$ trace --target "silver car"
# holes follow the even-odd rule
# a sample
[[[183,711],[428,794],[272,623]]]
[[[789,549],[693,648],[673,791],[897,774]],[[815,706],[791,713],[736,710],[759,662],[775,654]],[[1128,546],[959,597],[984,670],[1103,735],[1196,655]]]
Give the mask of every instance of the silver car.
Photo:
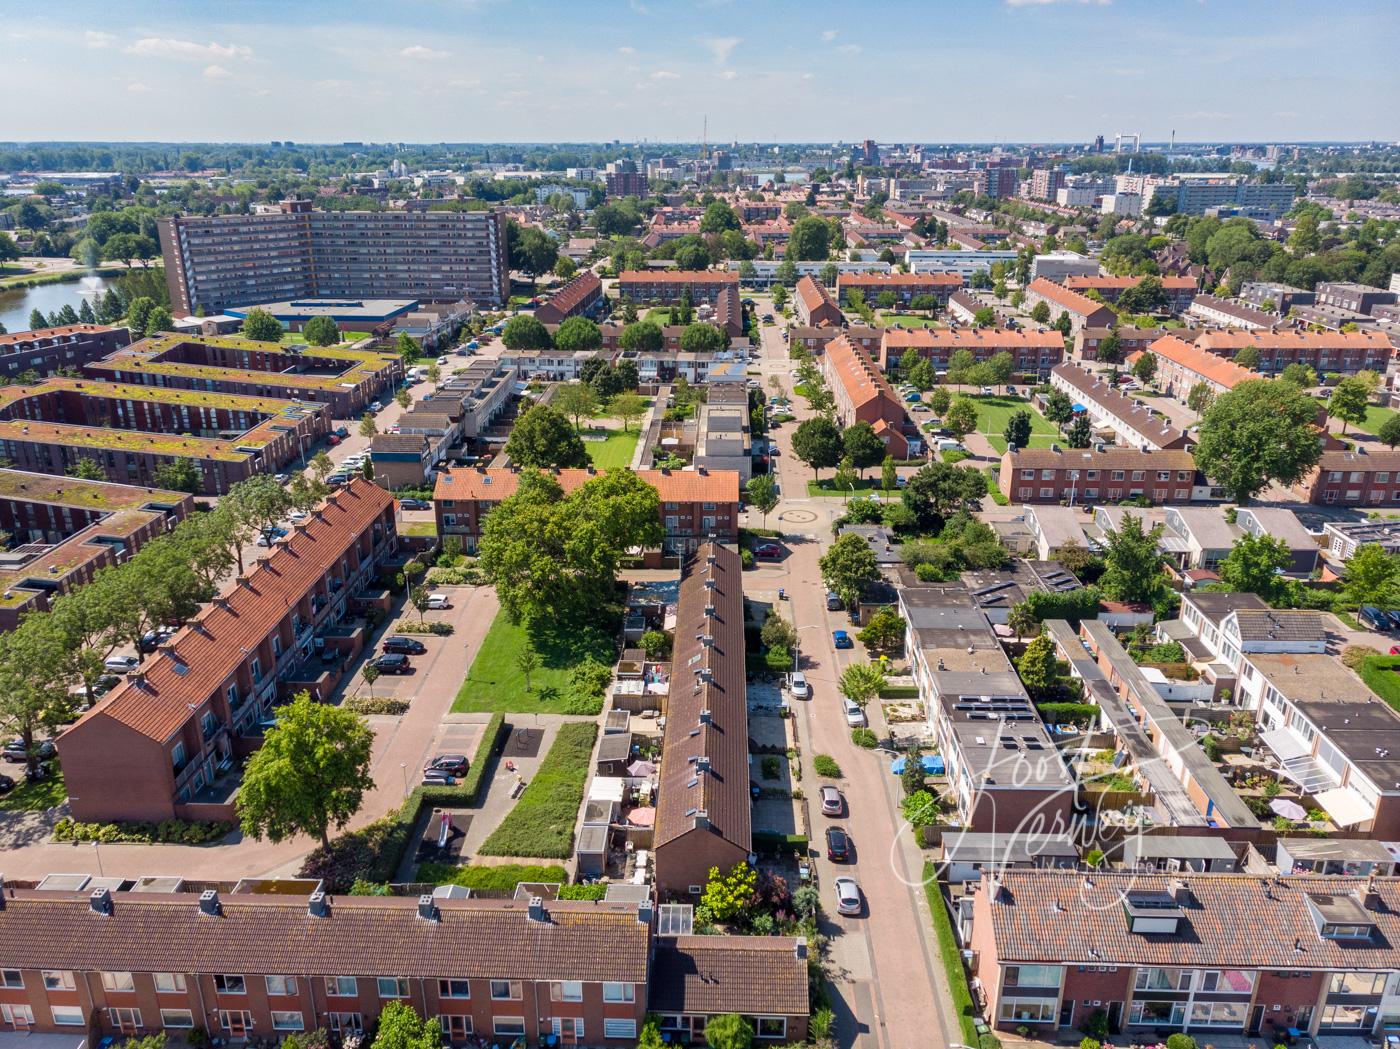
[[[832,785],[825,785],[820,789],[821,807],[822,814],[830,816],[841,816],[843,809],[843,803],[841,794],[838,788]]]
[[[833,883],[836,896],[838,914],[852,916],[860,916],[862,909],[862,898],[860,889],[857,882],[854,878],[842,876],[835,879]]]

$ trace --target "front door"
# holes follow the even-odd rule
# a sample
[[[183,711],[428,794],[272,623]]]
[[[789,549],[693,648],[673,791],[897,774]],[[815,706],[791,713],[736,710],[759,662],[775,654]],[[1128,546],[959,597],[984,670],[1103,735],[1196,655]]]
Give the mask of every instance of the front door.
[[[1111,1033],[1118,1033],[1121,1026],[1121,1016],[1123,1003],[1119,1001],[1113,1001],[1108,1003],[1107,1008],[1107,1018],[1108,1028]]]
[[[1250,1036],[1257,1036],[1261,1031],[1266,1010],[1265,1005],[1256,1005],[1252,1012],[1248,1032]]]
[[[1073,1026],[1073,1018],[1075,1002],[1073,998],[1066,997],[1062,1003],[1059,1016],[1058,1026],[1062,1028],[1067,1028]]]
[[[141,1028],[141,1015],[139,1009],[114,1007],[110,1009],[110,1017],[112,1025],[118,1029],[122,1034],[134,1034]]]
[[[221,1015],[221,1024],[228,1035],[232,1039],[242,1039],[246,1037],[252,1025],[250,1012],[242,1010],[222,1010]]]

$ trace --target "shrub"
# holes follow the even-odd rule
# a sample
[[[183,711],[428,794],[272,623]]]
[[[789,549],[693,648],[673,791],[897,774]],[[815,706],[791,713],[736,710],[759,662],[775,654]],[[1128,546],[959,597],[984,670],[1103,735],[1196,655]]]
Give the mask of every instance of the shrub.
[[[933,825],[938,820],[937,800],[931,792],[924,788],[904,797],[902,804],[902,815],[911,827],[921,827]]]
[[[781,763],[779,758],[773,755],[763,756],[761,765],[763,779],[775,780],[780,778],[781,774]]]
[[[606,883],[596,883],[565,885],[561,886],[559,893],[559,900],[580,900],[595,901],[605,899],[608,887]]]
[[[389,633],[396,634],[423,634],[441,636],[450,636],[455,629],[452,623],[437,621],[421,621],[404,619],[397,622],[390,628]]]
[[[832,756],[825,754],[816,754],[813,759],[813,767],[818,775],[830,778],[839,778],[843,775],[840,766]]]
[[[513,892],[518,884],[525,882],[552,884],[562,884],[568,879],[564,867],[557,865],[540,865],[508,864],[496,866],[461,866],[439,863],[427,863],[419,866],[415,881],[438,885],[453,884],[477,890],[491,890]]]
[[[1166,1044],[1168,1049],[1196,1049],[1197,1044],[1194,1038],[1189,1035],[1182,1033],[1176,1033],[1168,1036]]]
[[[364,715],[401,715],[408,711],[410,704],[407,700],[385,697],[356,696],[345,700],[342,705],[346,709]]]
[[[851,735],[852,742],[856,745],[865,749],[872,749],[876,747],[878,743],[877,737],[873,730],[867,727],[852,728]]]
[[[425,577],[426,584],[449,585],[461,585],[478,586],[483,584],[485,577],[479,568],[474,565],[459,565],[449,566],[441,565],[430,568]]]
[[[755,566],[755,556],[752,550],[746,547],[740,550],[741,562],[741,570],[752,570]]]
[[[658,661],[668,658],[671,652],[672,644],[671,638],[664,631],[650,630],[644,633],[640,640],[640,645],[649,660]]]
[[[1367,659],[1382,656],[1378,650],[1369,646],[1361,645],[1348,645],[1343,648],[1340,654],[1340,659],[1349,669],[1358,670]]]
[[[231,824],[214,821],[187,821],[172,819],[160,822],[94,823],[82,823],[65,816],[55,824],[52,834],[54,842],[81,842],[196,845],[216,841],[228,835],[234,828]]]
[[[1088,725],[1100,716],[1101,710],[1097,705],[1088,703],[1052,702],[1040,704],[1037,708],[1043,720],[1048,723],[1071,724],[1082,726]]]

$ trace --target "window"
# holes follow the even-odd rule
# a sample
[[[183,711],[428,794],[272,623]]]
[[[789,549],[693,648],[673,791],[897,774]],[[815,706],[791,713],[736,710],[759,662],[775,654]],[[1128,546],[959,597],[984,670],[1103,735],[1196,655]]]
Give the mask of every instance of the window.
[[[1099,470],[1088,470],[1085,474],[1086,480],[1095,481],[1099,479]]]
[[[443,1035],[450,1041],[464,1041],[473,1035],[472,1017],[468,1015],[441,1015],[439,1020]]]
[[[162,1027],[170,1029],[191,1029],[194,1025],[192,1011],[187,1009],[162,1009],[160,1013]]]
[[[582,983],[578,981],[566,981],[551,983],[551,1000],[562,1002],[579,1002],[583,1001]]]
[[[75,984],[72,971],[52,970],[46,970],[42,972],[43,983],[46,990],[74,990]]]
[[[636,1021],[631,1019],[603,1019],[603,1035],[605,1039],[614,1039],[633,1040],[637,1037],[636,1026]]]
[[[377,982],[378,997],[385,998],[405,998],[409,996],[409,979],[401,977],[378,977]]]
[[[133,1032],[142,1027],[142,1019],[140,1010],[132,1008],[115,1008],[109,1008],[109,1026],[115,1027],[125,1033]]]
[[[1136,970],[1135,989],[1140,990],[1190,990],[1193,975],[1191,970],[1149,967]]]
[[[34,1015],[31,1007],[27,1005],[17,1005],[5,1004],[0,1009],[0,1016],[6,1024],[18,1028],[26,1028],[32,1026],[34,1022]]]
[[[55,1005],[50,1007],[53,1024],[60,1026],[80,1026],[85,1025],[86,1021],[80,1006],[65,1006]]]
[[[493,1021],[493,1035],[509,1037],[525,1035],[525,1025],[523,1017],[495,1017]]]
[[[24,985],[22,973],[18,970],[5,969],[0,971],[0,986],[7,988],[23,988]]]
[[[522,996],[521,985],[520,981],[492,980],[490,984],[490,996],[492,1000],[519,1000]]]
[[[361,1013],[347,1013],[331,1012],[330,1017],[330,1026],[333,1031],[349,1034],[363,1034],[363,1019]]]
[[[758,1038],[774,1038],[781,1039],[786,1037],[786,1017],[757,1017],[756,1033]]]
[[[1368,939],[1371,935],[1372,927],[1368,925],[1343,923],[1325,923],[1321,929],[1321,934],[1324,938],[1333,939]]]
[[[1052,999],[1011,999],[1003,998],[999,1004],[999,1020],[1003,1022],[1032,1023],[1050,1023],[1056,1019],[1056,1001]]]
[[[1061,985],[1062,967],[1051,965],[1022,965],[1007,967],[1004,979],[1004,987],[1034,987],[1057,988]]]
[[[300,1011],[271,1011],[272,1029],[279,1031],[290,1031],[294,1032],[304,1030],[304,1017]]]
[[[1132,481],[1139,482],[1144,480],[1144,471],[1136,470],[1132,472]]]
[[[1331,976],[1328,994],[1363,995],[1379,995],[1383,993],[1386,979],[1385,973],[1340,972]]]
[[[186,751],[183,741],[178,741],[172,749],[172,764],[175,770],[179,771],[186,764]]]
[[[1132,1004],[1129,1020],[1131,1024],[1159,1024],[1165,1026],[1181,1026],[1185,1019],[1185,1003],[1180,1001],[1135,1000]]]
[[[1248,1002],[1207,1002],[1197,1001],[1192,1005],[1190,1023],[1194,1025],[1242,1028],[1245,1022],[1248,1010]]]
[[[1366,1006],[1338,1005],[1329,1005],[1324,1006],[1320,1017],[1319,1028],[1358,1028],[1367,1026],[1367,1016],[1368,1010]]]
[[[1248,993],[1253,990],[1257,973],[1237,970],[1211,970],[1202,973],[1200,990],[1204,992],[1237,993]]]
[[[242,975],[229,975],[215,974],[214,979],[214,984],[217,992],[227,994],[246,994],[246,981]]]
[[[634,985],[629,983],[605,982],[603,986],[603,1002],[623,1002],[630,1003],[634,1001]]]
[[[101,977],[103,988],[108,991],[134,991],[134,981],[130,972],[103,972]]]
[[[297,993],[296,977],[292,976],[265,975],[266,990],[269,995],[293,995]]]
[[[355,977],[338,976],[325,978],[327,996],[355,996],[357,992],[357,982]]]
[[[1120,470],[1112,471],[1112,480],[1117,481],[1122,481],[1124,478],[1124,471]]]
[[[1035,476],[1035,469],[1024,469],[1020,471],[1021,479],[1028,480],[1033,480]]]
[[[443,998],[467,999],[471,997],[469,980],[463,979],[439,979],[439,996]]]
[[[154,973],[153,978],[156,991],[166,993],[180,993],[186,991],[186,979],[184,974],[174,973]]]

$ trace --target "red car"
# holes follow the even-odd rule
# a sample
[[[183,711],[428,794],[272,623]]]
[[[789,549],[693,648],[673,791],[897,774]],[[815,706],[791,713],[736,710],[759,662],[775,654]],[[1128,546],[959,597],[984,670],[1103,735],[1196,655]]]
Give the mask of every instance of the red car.
[[[331,446],[335,446],[341,443],[341,438],[334,434],[332,434],[327,437],[327,444]]]
[[[775,543],[766,543],[756,547],[753,552],[757,558],[768,559],[778,559],[782,557],[784,553],[783,547]]]
[[[1400,655],[1400,645],[1392,645],[1389,649],[1389,655]]]

